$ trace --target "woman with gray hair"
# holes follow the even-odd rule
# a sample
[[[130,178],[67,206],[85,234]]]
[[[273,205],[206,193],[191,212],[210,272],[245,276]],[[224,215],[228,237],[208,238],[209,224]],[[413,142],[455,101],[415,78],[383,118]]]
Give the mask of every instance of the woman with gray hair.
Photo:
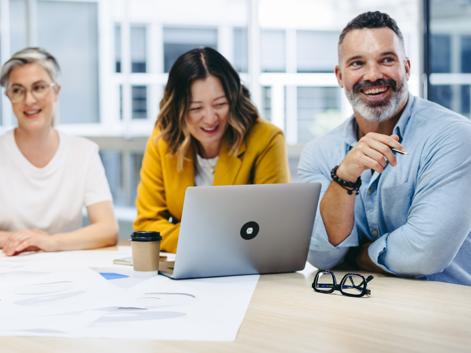
[[[96,248],[115,244],[117,239],[117,225],[112,206],[111,195],[96,144],[81,137],[70,136],[55,129],[53,125],[56,107],[61,88],[58,82],[59,66],[55,58],[42,48],[26,48],[14,54],[3,66],[0,75],[0,83],[5,89],[5,93],[11,102],[13,112],[17,120],[17,127],[0,135],[0,246],[6,255],[15,255],[25,251],[54,251]],[[90,225],[82,227],[82,207],[86,207]]]

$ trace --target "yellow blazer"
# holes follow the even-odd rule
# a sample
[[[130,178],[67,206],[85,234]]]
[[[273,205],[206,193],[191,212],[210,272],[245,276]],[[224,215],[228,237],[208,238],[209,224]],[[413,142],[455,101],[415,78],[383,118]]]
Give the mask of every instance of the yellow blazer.
[[[177,172],[177,157],[170,153],[167,143],[161,139],[155,142],[158,132],[155,128],[152,135],[148,140],[143,160],[136,202],[137,212],[137,217],[134,223],[134,230],[150,230],[159,231],[163,238],[161,242],[161,249],[170,252],[176,252],[186,187],[195,185],[195,166],[193,160],[193,153],[189,153],[184,162],[183,171]],[[270,123],[259,119],[250,130],[243,145],[235,155],[229,155],[229,147],[226,143],[222,145],[215,171],[213,185],[261,184],[276,183],[288,183],[289,175],[286,147],[282,131]],[[172,222],[168,221],[171,216]]]

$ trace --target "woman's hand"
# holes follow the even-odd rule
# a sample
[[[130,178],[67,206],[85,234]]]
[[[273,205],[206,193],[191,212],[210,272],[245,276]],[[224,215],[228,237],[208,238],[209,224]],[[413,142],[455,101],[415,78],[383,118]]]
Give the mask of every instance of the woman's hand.
[[[57,251],[57,245],[54,237],[43,231],[35,229],[27,229],[19,231],[10,233],[6,238],[3,243],[3,252],[8,256],[14,256],[26,251]]]

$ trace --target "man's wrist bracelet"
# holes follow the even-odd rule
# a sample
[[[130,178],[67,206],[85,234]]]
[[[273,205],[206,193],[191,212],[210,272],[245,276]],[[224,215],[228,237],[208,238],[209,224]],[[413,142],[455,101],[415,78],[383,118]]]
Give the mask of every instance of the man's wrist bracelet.
[[[352,195],[354,192],[357,196],[359,194],[359,190],[361,186],[361,177],[357,177],[359,178],[354,182],[351,182],[338,177],[336,173],[339,166],[337,165],[331,170],[331,174],[332,180],[342,187],[342,188],[346,190],[349,195]]]

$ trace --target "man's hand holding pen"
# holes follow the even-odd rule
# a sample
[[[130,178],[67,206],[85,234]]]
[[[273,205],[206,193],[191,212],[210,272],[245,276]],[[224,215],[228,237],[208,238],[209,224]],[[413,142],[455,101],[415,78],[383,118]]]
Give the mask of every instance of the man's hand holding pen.
[[[399,136],[395,135],[387,135],[370,132],[361,138],[358,142],[348,153],[337,170],[337,176],[345,180],[353,182],[358,179],[365,170],[370,169],[381,174],[389,163],[394,167],[397,163],[394,151],[404,155],[408,153],[399,142]]]

